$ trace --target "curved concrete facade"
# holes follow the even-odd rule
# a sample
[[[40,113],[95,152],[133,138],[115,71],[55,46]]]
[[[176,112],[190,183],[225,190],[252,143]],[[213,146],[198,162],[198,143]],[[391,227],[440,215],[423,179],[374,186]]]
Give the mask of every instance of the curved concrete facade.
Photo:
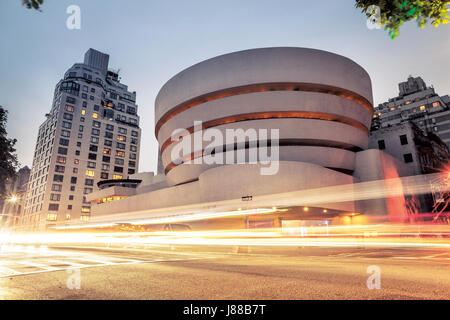
[[[202,121],[203,130],[214,129],[225,136],[226,129],[268,129],[279,129],[279,160],[311,163],[334,170],[352,174],[354,168],[354,152],[367,149],[369,128],[373,112],[371,81],[366,71],[356,63],[342,56],[319,50],[303,48],[264,48],[241,51],[220,56],[199,63],[177,74],[162,87],[156,99],[155,112],[156,132],[169,185],[177,185],[198,179],[202,172],[222,164],[192,164],[185,161],[197,159],[204,160],[209,156],[204,154],[205,147],[211,147],[211,142],[194,143],[194,121]],[[192,153],[177,158],[172,154],[178,143],[170,140],[175,129],[184,129],[184,142],[190,141]],[[226,142],[214,141],[213,146],[224,146],[223,154],[235,153],[244,148],[247,155],[253,147],[241,145],[225,152]],[[247,142],[255,140],[261,143],[262,137],[247,137]]]

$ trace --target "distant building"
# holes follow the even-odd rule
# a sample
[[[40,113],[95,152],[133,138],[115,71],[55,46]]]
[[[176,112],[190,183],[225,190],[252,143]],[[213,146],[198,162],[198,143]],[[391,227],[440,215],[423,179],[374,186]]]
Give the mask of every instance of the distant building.
[[[71,221],[89,221],[91,208],[85,197],[91,192],[98,181],[106,179],[122,179],[136,172],[138,167],[141,131],[137,113],[136,92],[130,92],[127,86],[121,83],[118,73],[108,69],[109,55],[89,48],[84,57],[84,63],[75,63],[65,74],[63,79],[56,85],[52,107],[45,120],[39,128],[30,179],[22,222],[24,229],[38,230],[53,225],[63,225]]]
[[[411,172],[415,175],[441,172],[445,170],[450,160],[450,152],[448,146],[438,136],[431,132],[427,135],[413,122],[403,122],[383,128],[372,129],[369,140],[369,148],[382,150],[400,160],[404,162],[406,166],[410,167]],[[435,204],[436,195],[432,193],[413,198],[406,198],[410,205],[410,210],[414,210],[421,213],[431,212]]]
[[[407,81],[399,84],[399,95],[391,99],[387,102],[380,104],[374,108],[374,118],[372,124],[372,129],[385,128],[403,122],[412,121],[426,134],[430,132],[436,134],[450,147],[450,97],[447,95],[443,96],[439,96],[432,87],[427,87],[424,81],[419,77],[409,77]]]
[[[25,201],[25,197],[27,186],[31,170],[27,167],[29,166],[25,166],[19,170],[15,176],[7,183],[6,193],[8,197],[4,203],[1,212],[0,228],[6,228],[10,229],[14,228],[19,225],[21,218],[23,214],[23,209]]]

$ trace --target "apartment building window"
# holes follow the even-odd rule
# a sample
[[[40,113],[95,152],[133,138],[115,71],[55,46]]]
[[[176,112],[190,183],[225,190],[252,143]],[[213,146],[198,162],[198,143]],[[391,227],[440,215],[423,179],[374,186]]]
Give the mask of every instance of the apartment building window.
[[[56,221],[57,219],[57,215],[55,214],[49,214],[51,213],[47,214],[47,221]]]
[[[96,168],[96,162],[94,162],[88,161],[88,163],[87,167],[90,168]]]
[[[129,158],[135,160],[136,158],[136,154],[135,153],[131,153],[129,156]]]
[[[131,106],[127,106],[127,113],[132,114],[134,115],[136,112],[136,108],[135,108]]]
[[[100,130],[93,128],[92,127],[92,131],[91,134],[94,135],[99,136],[100,134]]]
[[[111,149],[109,148],[104,148],[103,150],[103,154],[110,155],[111,153]]]
[[[67,146],[69,145],[70,140],[62,138],[60,138],[59,143],[60,145]]]
[[[131,144],[132,144],[136,145],[137,143],[137,139],[135,138],[131,138]]]
[[[78,137],[79,139],[83,138],[83,134],[82,133],[78,133]]]
[[[79,156],[80,154],[80,150],[76,150],[75,153],[75,155]]]
[[[87,94],[86,93],[82,93],[82,97],[83,99],[87,99]]]
[[[126,142],[126,136],[120,135],[117,136],[117,141],[124,142]]]
[[[102,164],[102,170],[107,171],[109,171],[110,165],[108,164]]]
[[[51,193],[50,196],[50,200],[53,201],[60,201],[60,194]]]
[[[92,193],[93,189],[91,188],[85,187],[84,190],[84,194],[87,194]]]
[[[70,96],[66,97],[66,102],[69,103],[74,104],[76,103],[76,99],[72,97],[68,97]]]
[[[71,129],[72,125],[72,124],[73,123],[64,121],[63,120],[62,127],[67,129]]]
[[[99,111],[100,109],[99,105],[94,105],[94,111]]]
[[[105,138],[112,139],[113,137],[113,133],[106,131],[105,134]]]
[[[408,140],[406,135],[400,135],[400,141],[401,145],[405,145],[408,144]]]
[[[98,143],[99,142],[99,138],[97,137],[91,137],[91,141],[90,139],[91,143]]]
[[[74,174],[78,173],[78,168],[73,168],[73,172]]]
[[[61,132],[61,136],[66,137],[70,137],[70,131],[66,130],[62,130]]]
[[[115,158],[115,164],[119,165],[123,165],[124,164],[124,160],[123,159]]]
[[[97,159],[97,155],[93,153],[89,153],[88,158],[90,160],[96,160]]]
[[[76,184],[77,182],[77,177],[71,177],[71,184]]]
[[[106,172],[101,172],[101,179],[108,179],[108,173]]]
[[[70,186],[70,191],[75,191],[75,186]]]
[[[96,119],[98,118],[98,113],[94,112],[92,115],[93,118]]]
[[[107,124],[106,126],[106,130],[113,131],[114,130],[114,126],[110,124]]]
[[[123,149],[121,150],[125,149],[125,145],[126,144],[122,143],[117,142],[117,148],[119,149]]]
[[[403,157],[404,157],[404,161],[405,163],[409,163],[413,162],[413,157],[411,153],[407,153],[409,154],[404,154]]]
[[[83,132],[84,131],[84,127],[85,126],[81,125],[79,127],[79,132]]]
[[[64,176],[62,175],[56,175],[55,173],[53,180],[55,182],[63,182],[63,180]]]
[[[64,112],[63,117],[65,120],[71,120],[69,121],[73,120],[73,115],[69,113],[65,113]]]
[[[135,152],[137,151],[137,147],[134,145],[130,145],[130,151]]]
[[[62,185],[58,184],[52,184],[52,189],[50,190],[54,191],[59,192],[62,190]]]
[[[92,179],[85,179],[85,185],[88,186],[93,186],[94,180]]]
[[[70,216],[71,218],[70,214],[66,214],[66,220],[70,220]],[[68,205],[68,210],[72,210],[72,205]]]
[[[114,172],[123,173],[123,167],[121,167],[115,166],[114,168]]]
[[[74,199],[74,195],[69,195],[69,200],[73,200]]]
[[[65,168],[64,166],[56,165],[55,167],[55,171],[59,173],[64,173],[65,169]]]
[[[116,151],[116,156],[124,158],[122,157],[125,157],[125,152],[121,151]]]
[[[86,113],[86,109],[82,109],[81,114],[84,116]]]
[[[110,162],[110,157],[108,156],[103,156],[103,157],[102,161],[108,163]]]
[[[114,174],[113,177],[113,179],[122,179],[122,175],[116,174]]]
[[[56,204],[50,203],[48,209],[50,211],[58,211],[59,208],[59,204]]]
[[[131,167],[135,167],[136,163],[135,161],[129,161],[129,166]]]
[[[80,210],[84,213],[90,213],[90,207],[88,206],[82,206],[82,210]]]
[[[99,121],[93,121],[93,126],[96,128],[100,128],[101,124]]]
[[[89,150],[89,151],[96,152],[98,151],[98,146],[94,145],[90,145]]]
[[[77,147],[81,147],[81,142],[79,140],[77,143]]]
[[[74,164],[77,164],[75,165],[79,164],[79,159],[74,159]]]
[[[57,156],[56,161],[58,163],[60,163],[65,164],[66,162],[66,157],[61,156]]]
[[[135,169],[133,169],[129,168],[128,170],[128,174],[134,174],[135,173]]]
[[[104,145],[107,146],[112,146],[112,140],[104,140]]]
[[[86,176],[93,177],[95,176],[95,174],[94,170],[88,170],[90,169],[86,170]]]
[[[132,129],[131,134],[133,137],[138,137],[138,132],[133,130]]]
[[[126,128],[118,127],[118,132],[122,134],[127,134],[127,129]]]

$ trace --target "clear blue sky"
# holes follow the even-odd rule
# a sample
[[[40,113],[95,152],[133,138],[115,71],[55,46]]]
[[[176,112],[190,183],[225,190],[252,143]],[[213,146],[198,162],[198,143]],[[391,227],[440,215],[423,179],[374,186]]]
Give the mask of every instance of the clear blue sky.
[[[140,171],[156,170],[157,144],[154,135],[154,100],[160,87],[172,76],[190,65],[221,54],[250,48],[276,46],[293,46],[317,48],[337,53],[353,59],[368,71],[372,80],[375,105],[397,94],[397,84],[409,75],[422,76],[429,85],[433,84],[439,94],[450,94],[450,25],[434,28],[418,29],[413,21],[402,28],[399,39],[392,41],[384,30],[369,30],[366,26],[365,17],[355,8],[352,0],[307,1],[297,0],[139,0],[44,0],[43,13],[21,7],[21,0],[0,0],[0,7],[0,104],[9,110],[8,134],[18,139],[17,148],[21,165],[31,165],[38,128],[50,108],[55,84],[73,63],[82,62],[84,53],[90,47],[110,54],[110,67],[121,69],[122,82],[137,92],[137,100],[143,133],[142,139]],[[66,29],[66,9],[71,3],[81,7],[81,30]]]

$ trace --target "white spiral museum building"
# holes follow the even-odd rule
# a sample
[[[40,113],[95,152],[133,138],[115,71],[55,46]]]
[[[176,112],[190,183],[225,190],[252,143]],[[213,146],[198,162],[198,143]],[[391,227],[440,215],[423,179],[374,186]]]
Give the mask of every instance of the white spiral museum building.
[[[296,162],[300,168],[305,163],[317,165],[323,168],[322,174],[328,175],[337,173],[352,174],[355,168],[355,152],[367,149],[370,123],[373,114],[371,81],[366,71],[352,60],[336,54],[314,49],[283,47],[246,50],[216,57],[197,64],[178,73],[163,86],[156,99],[155,112],[155,131],[162,155],[162,160],[169,184],[174,185],[197,180],[201,173],[219,165],[183,163],[201,157],[208,142],[192,147],[192,154],[180,162],[173,159],[172,150],[178,142],[172,142],[171,136],[175,129],[185,129],[193,135],[194,121],[201,121],[204,129],[214,128],[222,131],[225,138],[225,129],[279,129],[279,162]],[[249,149],[256,144],[248,143],[234,147],[234,152],[242,148]],[[228,149],[224,145],[223,153]],[[193,142],[193,137],[186,137]]]

